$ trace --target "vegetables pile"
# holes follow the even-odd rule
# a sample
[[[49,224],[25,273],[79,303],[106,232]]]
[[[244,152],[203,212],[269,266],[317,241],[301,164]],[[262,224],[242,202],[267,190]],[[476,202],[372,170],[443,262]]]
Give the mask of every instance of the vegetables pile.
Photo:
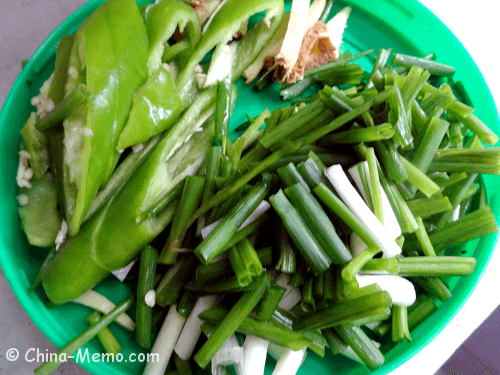
[[[373,369],[384,364],[384,354],[401,340],[411,340],[411,332],[437,309],[440,302],[452,297],[445,277],[471,274],[476,258],[455,256],[453,246],[498,231],[479,174],[500,174],[500,149],[492,147],[499,139],[475,114],[461,83],[453,80],[454,68],[434,61],[434,54],[419,58],[381,49],[370,72],[366,72],[355,61],[373,53],[339,52],[350,9],[344,9],[328,22],[332,2],[293,0],[291,13],[285,13],[282,0],[208,1],[190,4],[168,0],[138,7],[133,0],[109,0],[86,20],[73,36],[66,36],[58,43],[55,72],[32,101],[37,108],[21,131],[23,141],[18,174],[20,217],[30,244],[52,248],[32,285],[32,290],[42,285],[52,304],[75,302],[94,308],[87,330],[58,352],[69,355],[97,335],[107,353],[116,354],[123,348],[107,327],[113,320],[134,333],[137,343],[159,356],[144,369],[144,374],[164,374],[170,362],[171,374],[211,373],[224,374],[231,365],[238,374],[263,374],[268,351],[278,360],[273,375],[296,373],[309,349],[323,357],[326,350],[347,355]],[[229,121],[238,96],[234,82],[244,75],[248,84],[259,76],[255,89],[280,82],[280,95],[289,102],[280,108],[264,111],[236,128],[236,137],[229,136]],[[92,289],[112,272],[120,281],[134,285],[135,292],[117,306]],[[61,363],[53,359],[34,371],[46,375]],[[135,303],[135,322],[125,313]],[[266,12],[252,28],[249,18]],[[204,57],[213,49],[211,61],[200,65]],[[310,97],[301,95],[309,88],[318,89]]]

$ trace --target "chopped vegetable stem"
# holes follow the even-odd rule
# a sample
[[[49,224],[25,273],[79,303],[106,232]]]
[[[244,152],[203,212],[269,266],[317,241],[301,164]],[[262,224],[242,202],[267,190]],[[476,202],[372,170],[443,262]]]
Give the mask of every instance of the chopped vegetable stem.
[[[35,375],[48,375],[58,367],[62,365],[61,358],[65,358],[65,356],[71,355],[97,335],[99,331],[106,327],[120,315],[126,311],[133,305],[136,299],[135,293],[128,297],[114,309],[109,313],[103,316],[98,323],[85,330],[77,337],[57,352],[55,356],[51,356],[49,361],[45,363],[36,369],[35,370]]]
[[[410,68],[416,66],[420,67],[428,71],[432,74],[441,77],[446,77],[453,76],[455,72],[455,68],[451,67],[451,66],[423,58],[420,58],[412,56],[397,53],[393,55],[392,63],[406,68]]]
[[[410,341],[412,340],[409,330],[408,318],[407,307],[405,306],[400,306],[394,305],[392,312],[392,335],[391,337],[393,342],[398,342],[406,338]]]
[[[110,327],[106,327],[97,333],[98,338],[102,345],[106,353],[117,354],[122,351],[122,347],[118,341],[109,328]],[[91,325],[91,326],[97,324],[102,317],[102,315],[97,311],[96,311],[88,317],[87,320]]]
[[[323,272],[330,266],[331,260],[326,253],[304,221],[297,209],[292,205],[285,195],[281,190],[270,198],[271,203],[283,222],[293,241],[316,275]]]
[[[158,252],[155,248],[148,246],[142,251],[141,256],[139,274],[139,279],[137,289],[136,318],[136,341],[143,347],[147,349],[151,349],[151,334],[153,310],[146,300],[146,295],[149,291],[154,290],[154,284],[156,273],[156,269],[158,257]]]
[[[318,241],[324,251],[334,264],[345,264],[351,260],[352,256],[347,248],[336,232],[335,228],[319,203],[301,184],[295,184],[285,189],[285,193],[304,220],[306,224]]]
[[[207,341],[194,356],[195,360],[201,368],[207,366],[213,356],[229,337],[234,333],[241,323],[259,302],[272,279],[266,272],[256,279],[255,289],[253,291],[245,292],[235,304],[216,329],[209,337]]]

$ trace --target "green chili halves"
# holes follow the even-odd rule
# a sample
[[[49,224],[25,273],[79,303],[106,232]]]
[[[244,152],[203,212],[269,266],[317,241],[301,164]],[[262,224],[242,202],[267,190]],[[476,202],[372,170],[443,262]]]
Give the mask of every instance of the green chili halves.
[[[222,47],[226,45],[240,28],[242,23],[255,14],[266,11],[264,18],[240,39],[234,42],[237,46],[237,53],[232,75],[233,82],[238,79],[249,64],[253,62],[273,36],[281,24],[284,13],[284,2],[280,0],[251,0],[243,2],[236,0],[228,0],[219,10],[213,18],[208,27],[195,47],[193,52],[183,67],[176,85],[182,90],[193,75],[195,67],[210,50],[217,46]]]

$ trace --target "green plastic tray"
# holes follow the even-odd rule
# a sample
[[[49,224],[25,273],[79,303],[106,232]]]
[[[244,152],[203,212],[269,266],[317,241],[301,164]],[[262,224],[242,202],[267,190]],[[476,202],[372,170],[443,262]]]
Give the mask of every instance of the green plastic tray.
[[[0,259],[3,270],[13,290],[23,307],[34,322],[57,347],[62,347],[87,327],[85,318],[90,313],[89,309],[71,303],[55,309],[48,309],[45,305],[46,298],[41,289],[28,295],[29,285],[48,250],[29,246],[21,230],[18,217],[16,196],[19,192],[15,181],[20,140],[19,131],[31,112],[30,98],[38,93],[39,87],[51,73],[54,66],[56,43],[65,34],[74,33],[77,28],[103,1],[91,0],[79,9],[54,30],[36,51],[15,82],[0,114],[0,139],[4,150],[0,165]],[[456,79],[462,80],[472,99],[477,115],[498,134],[500,130],[498,116],[493,99],[481,74],[465,49],[449,30],[430,12],[415,0],[352,0],[345,2],[337,1],[332,13],[349,4],[353,8],[345,35],[343,49],[357,53],[367,49],[392,48],[398,52],[420,55],[435,51],[440,61],[457,67]],[[413,342],[400,344],[387,354],[385,366],[371,373],[379,375],[388,373],[412,357],[430,342],[453,318],[473,292],[486,268],[495,248],[497,235],[490,235],[456,249],[457,254],[477,257],[476,271],[468,276],[449,280],[454,292],[453,297],[441,306],[437,312],[412,333]],[[110,326],[124,346],[124,359],[121,363],[91,362],[81,362],[82,367],[94,374],[118,375],[123,374],[141,374],[144,364],[127,362],[129,353],[143,351],[133,340],[133,335],[115,325]],[[232,128],[243,121],[246,113],[255,116],[265,108],[273,108],[285,105],[279,98],[276,87],[271,87],[257,95],[250,88],[240,83],[238,104],[231,122]],[[328,352],[323,360],[311,352],[298,374],[343,374],[358,375],[370,373],[366,368],[340,355],[333,356]],[[127,288],[111,277],[99,285],[98,290],[113,301],[118,303],[128,292]],[[485,176],[484,181],[489,195],[491,208],[499,220],[500,208],[495,189],[498,180],[491,176]],[[100,344],[94,339],[82,349],[88,349],[90,356],[95,352],[101,352]],[[271,374],[275,361],[269,358],[266,374]],[[367,70],[373,61],[366,59],[362,63]]]

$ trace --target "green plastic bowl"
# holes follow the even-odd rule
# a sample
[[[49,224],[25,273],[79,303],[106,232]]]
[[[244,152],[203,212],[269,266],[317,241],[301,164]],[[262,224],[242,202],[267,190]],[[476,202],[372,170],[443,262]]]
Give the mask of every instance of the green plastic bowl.
[[[41,288],[29,295],[28,288],[48,250],[30,246],[20,228],[16,197],[18,190],[15,179],[18,163],[18,153],[20,141],[19,131],[33,109],[29,99],[36,95],[42,83],[51,73],[54,66],[56,43],[65,34],[74,33],[77,28],[103,1],[91,0],[79,9],[54,30],[36,51],[15,82],[6,100],[0,116],[0,137],[4,151],[0,166],[0,219],[0,259],[4,273],[21,304],[33,321],[57,347],[62,347],[88,327],[85,318],[90,313],[89,309],[71,303],[49,310],[43,302],[47,300]],[[498,116],[493,99],[481,74],[466,50],[448,29],[430,12],[415,0],[381,0],[375,1],[352,0],[336,3],[334,13],[347,4],[353,8],[345,35],[343,48],[356,53],[369,49],[390,48],[398,52],[420,55],[435,51],[439,61],[457,67],[456,78],[463,82],[471,97],[478,116],[498,134],[500,130]],[[371,374],[386,374],[398,367],[425,347],[453,318],[473,292],[485,270],[495,248],[497,235],[490,235],[455,249],[455,253],[478,258],[475,272],[463,278],[452,278],[448,280],[453,291],[453,297],[443,304],[434,315],[422,324],[412,333],[413,341],[399,344],[386,355],[386,364]],[[87,370],[94,374],[120,375],[142,373],[143,363],[125,361],[131,352],[144,352],[134,341],[133,335],[114,324],[111,328],[124,346],[124,360],[119,363],[77,361]],[[246,113],[255,116],[265,108],[282,106],[276,87],[271,87],[257,95],[250,88],[239,83],[240,98],[231,122],[232,128],[243,121]],[[358,375],[370,373],[366,368],[340,355],[334,356],[328,352],[323,360],[311,352],[298,374],[345,374]],[[99,291],[115,302],[120,302],[128,292],[126,286],[109,277],[97,287]],[[495,190],[497,180],[491,176],[485,176],[484,181],[489,195],[491,208],[499,220],[500,207]],[[82,349],[88,349],[90,355],[101,352],[100,344],[94,339]],[[270,358],[265,374],[271,374],[275,362]],[[373,56],[371,61],[366,58],[362,63],[367,70],[373,62]]]

